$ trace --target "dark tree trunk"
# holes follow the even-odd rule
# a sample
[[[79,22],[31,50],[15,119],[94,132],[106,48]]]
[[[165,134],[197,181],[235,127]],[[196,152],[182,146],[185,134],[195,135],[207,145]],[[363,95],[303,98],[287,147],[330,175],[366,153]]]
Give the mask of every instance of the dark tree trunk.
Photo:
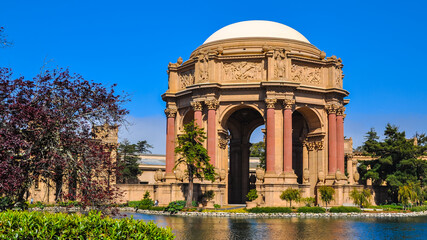
[[[193,182],[193,176],[190,171],[190,168],[189,171],[189,183],[187,197],[187,201],[186,205],[187,207],[191,207],[192,206],[193,194],[193,187],[194,189]]]

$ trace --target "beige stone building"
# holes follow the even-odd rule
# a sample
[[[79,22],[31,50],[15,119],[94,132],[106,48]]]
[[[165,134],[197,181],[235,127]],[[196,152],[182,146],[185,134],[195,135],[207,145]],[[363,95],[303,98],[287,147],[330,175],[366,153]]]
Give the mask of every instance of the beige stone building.
[[[254,129],[265,124],[266,128],[266,170],[256,169],[256,188],[262,197],[258,200],[260,205],[277,206],[285,204],[279,197],[282,191],[288,188],[297,188],[301,190],[303,197],[318,197],[317,186],[328,185],[336,188],[335,205],[340,205],[350,201],[348,195],[353,188],[361,188],[354,181],[355,166],[350,158],[347,164],[349,168],[345,170],[344,133],[343,129],[345,105],[350,102],[344,98],[350,93],[343,89],[343,65],[341,59],[334,56],[328,57],[297,31],[280,23],[265,21],[247,21],[229,25],[212,34],[203,44],[193,51],[189,59],[185,61],[181,59],[168,65],[169,88],[162,96],[166,103],[167,127],[166,167],[163,181],[159,185],[164,189],[162,198],[173,200],[181,194],[173,190],[174,186],[178,188],[186,182],[182,170],[172,170],[177,158],[173,152],[176,137],[183,132],[183,125],[193,120],[207,132],[206,146],[212,163],[218,171],[218,179],[213,183],[200,183],[203,189],[212,189],[217,192],[215,201],[222,204],[243,203],[250,187],[249,178],[249,140]]]

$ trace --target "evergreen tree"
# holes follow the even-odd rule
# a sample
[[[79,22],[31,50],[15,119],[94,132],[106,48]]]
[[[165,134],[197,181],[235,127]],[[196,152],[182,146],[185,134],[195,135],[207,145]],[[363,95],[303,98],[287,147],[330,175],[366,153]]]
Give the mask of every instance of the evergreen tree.
[[[185,166],[188,176],[189,186],[187,189],[187,201],[186,206],[191,208],[193,197],[193,181],[195,177],[201,180],[205,179],[213,181],[215,180],[215,176],[214,167],[210,163],[206,148],[203,147],[203,143],[206,138],[203,128],[199,128],[193,121],[188,124],[184,125],[184,134],[178,136],[178,145],[175,149],[175,153],[179,154],[179,158],[175,166],[176,169],[181,164]]]

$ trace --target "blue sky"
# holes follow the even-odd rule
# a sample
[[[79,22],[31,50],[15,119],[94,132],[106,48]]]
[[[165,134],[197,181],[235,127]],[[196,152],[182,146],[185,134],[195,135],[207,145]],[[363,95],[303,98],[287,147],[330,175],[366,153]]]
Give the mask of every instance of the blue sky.
[[[381,134],[387,122],[397,125],[411,137],[417,132],[427,132],[427,109],[426,105],[427,76],[426,72],[427,40],[427,22],[426,17],[427,1],[234,1],[115,1],[3,1],[0,10],[0,26],[4,26],[8,39],[14,43],[12,47],[0,50],[0,66],[11,67],[16,74],[32,78],[46,61],[50,67],[69,67],[71,71],[82,74],[85,78],[108,84],[118,83],[118,89],[129,93],[133,101],[126,105],[130,112],[129,120],[133,125],[121,130],[120,137],[134,141],[145,140],[154,145],[153,153],[165,153],[165,118],[163,112],[165,105],[160,96],[167,88],[167,64],[182,56],[184,60],[215,31],[229,24],[246,20],[268,20],[282,23],[299,31],[313,44],[330,55],[342,57],[344,65],[344,88],[350,92],[350,103],[347,107],[345,125],[345,135],[354,139],[355,147],[362,144],[365,133],[373,126]]]

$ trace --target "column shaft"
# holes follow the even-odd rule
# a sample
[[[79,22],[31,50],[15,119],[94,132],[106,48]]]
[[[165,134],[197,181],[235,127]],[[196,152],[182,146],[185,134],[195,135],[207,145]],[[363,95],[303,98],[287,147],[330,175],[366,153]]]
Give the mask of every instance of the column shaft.
[[[194,121],[197,126],[201,128],[203,127],[202,118],[202,111],[200,110],[195,110],[194,113]]]
[[[266,172],[269,173],[274,173],[275,171],[275,111],[274,106],[275,100],[274,103],[271,103],[267,104],[267,113],[266,134]],[[271,100],[273,99],[268,99]]]
[[[336,119],[336,125],[337,131],[336,129],[337,137],[337,141],[336,139],[337,145],[337,169],[338,169],[343,173],[345,172],[344,165],[344,136],[343,117],[342,112],[341,114],[337,114]]]
[[[173,108],[166,108],[165,112],[167,116],[166,143],[166,166],[165,168],[166,174],[172,174],[175,163],[175,151],[174,153],[175,147],[175,118],[177,110]]]
[[[283,138],[284,146],[284,172],[293,172],[292,161],[292,132],[292,110],[289,108],[285,108],[284,113],[284,140]]]
[[[328,135],[329,139],[328,146],[329,153],[328,158],[328,170],[329,174],[335,174],[336,170],[337,170],[336,153],[336,148],[337,144],[336,140],[337,136],[336,131],[336,115],[335,111],[330,111],[328,117],[329,128]]]
[[[210,163],[214,166],[215,166],[216,154],[216,110],[214,109],[209,109],[208,112],[208,120],[207,139],[207,146],[208,154],[210,158]]]

